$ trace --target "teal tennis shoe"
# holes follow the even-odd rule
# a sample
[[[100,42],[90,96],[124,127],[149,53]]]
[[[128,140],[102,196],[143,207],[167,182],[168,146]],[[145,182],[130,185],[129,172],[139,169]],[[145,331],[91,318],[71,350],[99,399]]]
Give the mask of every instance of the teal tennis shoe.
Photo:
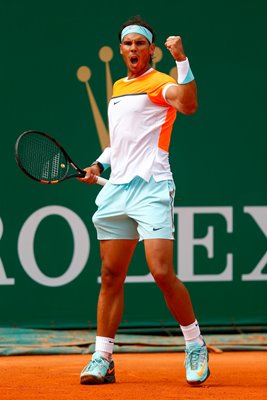
[[[94,384],[115,383],[115,373],[114,362],[113,360],[110,362],[102,357],[100,353],[95,352],[92,357],[90,363],[85,366],[80,375],[80,384]]]
[[[185,363],[186,373],[186,379],[189,384],[194,385],[200,384],[204,382],[208,378],[210,374],[208,363],[208,359],[209,359],[207,347],[205,343],[201,346],[198,342],[191,342],[186,345],[185,353],[186,353]]]

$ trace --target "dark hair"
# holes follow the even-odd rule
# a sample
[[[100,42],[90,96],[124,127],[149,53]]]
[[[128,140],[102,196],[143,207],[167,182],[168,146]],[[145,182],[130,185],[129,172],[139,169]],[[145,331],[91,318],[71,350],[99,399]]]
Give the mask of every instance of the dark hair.
[[[122,25],[120,30],[118,34],[119,42],[121,42],[121,36],[122,30],[126,27],[130,25],[139,25],[144,27],[148,29],[152,34],[152,43],[154,43],[156,37],[155,32],[151,26],[138,15],[133,17],[132,17],[128,20]]]

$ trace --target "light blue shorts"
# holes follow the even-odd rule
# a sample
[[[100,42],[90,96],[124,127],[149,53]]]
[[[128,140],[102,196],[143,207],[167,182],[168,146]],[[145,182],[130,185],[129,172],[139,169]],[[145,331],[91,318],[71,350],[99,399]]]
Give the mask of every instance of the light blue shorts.
[[[165,239],[174,239],[173,205],[174,205],[175,186],[173,180],[168,180],[157,182],[152,178],[148,182],[137,176],[129,184],[112,184],[108,182],[99,193],[96,199],[96,204],[98,208],[92,219],[97,231],[97,237],[99,240],[122,239],[139,239],[139,240],[160,238]]]

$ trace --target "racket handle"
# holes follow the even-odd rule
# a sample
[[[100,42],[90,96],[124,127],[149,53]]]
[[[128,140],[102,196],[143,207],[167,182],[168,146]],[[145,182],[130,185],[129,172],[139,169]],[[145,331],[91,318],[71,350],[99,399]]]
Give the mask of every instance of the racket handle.
[[[104,186],[107,182],[108,180],[102,177],[97,176],[97,182],[96,183],[102,186]]]

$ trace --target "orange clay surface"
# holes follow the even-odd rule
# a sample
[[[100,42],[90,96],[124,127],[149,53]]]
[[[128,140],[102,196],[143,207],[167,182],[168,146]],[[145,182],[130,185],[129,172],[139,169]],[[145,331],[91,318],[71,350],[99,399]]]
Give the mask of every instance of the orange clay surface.
[[[211,399],[226,400],[244,400],[267,399],[267,352],[225,352],[223,353],[210,353],[210,363],[211,375],[205,383],[197,387],[188,385],[185,380],[185,371],[183,365],[184,353],[145,353],[115,354],[114,357],[117,383],[113,384],[97,385],[79,385],[79,378],[80,371],[89,360],[91,355],[58,355],[4,356],[0,357],[0,400],[35,400],[39,399],[48,400],[87,400],[158,400],[170,399],[183,400],[207,400]]]

